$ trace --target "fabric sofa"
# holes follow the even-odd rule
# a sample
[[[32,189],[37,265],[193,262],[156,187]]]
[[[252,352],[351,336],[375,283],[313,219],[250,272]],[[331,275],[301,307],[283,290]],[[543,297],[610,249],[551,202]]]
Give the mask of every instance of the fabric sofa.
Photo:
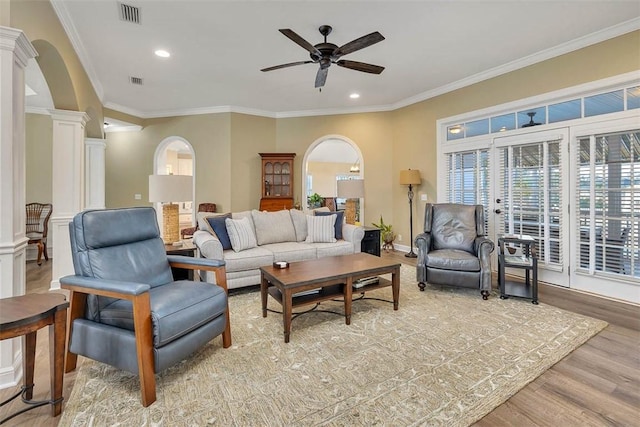
[[[343,212],[330,212],[328,208],[320,208],[308,214],[295,209],[272,212],[262,212],[255,210],[224,214],[198,215],[199,230],[194,233],[193,241],[199,250],[200,256],[211,259],[223,259],[226,264],[227,287],[230,289],[260,284],[260,267],[281,261],[293,262],[331,256],[345,255],[360,252],[364,231],[364,227],[343,223]],[[215,284],[215,279],[208,274],[206,280]],[[226,241],[225,231],[232,242],[231,247]],[[217,231],[213,230],[217,223]]]

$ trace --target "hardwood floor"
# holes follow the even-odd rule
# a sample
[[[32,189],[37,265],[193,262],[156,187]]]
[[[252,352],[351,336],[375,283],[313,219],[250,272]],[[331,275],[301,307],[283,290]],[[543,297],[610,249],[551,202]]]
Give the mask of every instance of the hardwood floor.
[[[540,302],[607,321],[609,326],[476,423],[475,426],[640,426],[640,307],[605,299],[552,286],[541,284],[539,294]],[[38,334],[36,362],[34,399],[47,399],[49,394],[48,334],[43,328]],[[27,264],[27,293],[48,292],[51,276],[51,260],[38,267],[33,261]],[[45,426],[57,426],[59,418],[51,418],[49,405],[18,416],[3,425],[9,426],[28,425],[32,427]],[[383,253],[383,257],[390,257],[407,264],[415,265],[415,259],[406,258],[402,252]],[[64,397],[68,399],[75,380],[75,372],[65,375]],[[0,419],[24,405],[20,402],[14,402],[0,409]],[[0,402],[17,392],[17,386],[0,391]]]

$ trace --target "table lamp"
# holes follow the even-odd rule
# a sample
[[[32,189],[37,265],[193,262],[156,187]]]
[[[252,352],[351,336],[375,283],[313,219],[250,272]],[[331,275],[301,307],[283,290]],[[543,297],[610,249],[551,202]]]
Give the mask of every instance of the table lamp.
[[[413,170],[409,169],[400,171],[400,185],[408,185],[408,196],[410,211],[410,252],[404,255],[412,259],[417,257],[413,250],[413,220],[412,215],[413,185],[419,185],[421,182],[420,174],[419,170]]]
[[[149,201],[163,203],[163,239],[166,244],[172,244],[179,241],[179,205],[172,202],[178,202],[191,201],[193,189],[192,184],[192,176],[184,175],[149,175]]]
[[[360,179],[353,179],[351,180],[341,180],[337,181],[337,189],[338,197],[346,199],[345,219],[347,224],[355,224],[356,214],[356,204],[355,200],[364,197],[364,180]]]

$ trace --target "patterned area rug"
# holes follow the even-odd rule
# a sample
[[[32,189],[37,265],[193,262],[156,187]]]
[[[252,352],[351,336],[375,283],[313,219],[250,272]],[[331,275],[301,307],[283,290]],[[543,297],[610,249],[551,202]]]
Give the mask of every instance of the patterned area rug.
[[[79,370],[74,388],[62,414],[60,426],[114,425],[179,426],[222,425],[226,426],[387,425],[424,425],[465,426],[481,418],[605,327],[605,322],[571,313],[543,304],[537,306],[520,299],[501,300],[494,292],[488,301],[483,301],[478,291],[427,285],[426,292],[419,292],[415,280],[415,268],[403,265],[401,271],[401,297],[398,311],[393,311],[391,303],[368,298],[353,303],[352,325],[345,325],[343,316],[319,312],[306,314],[294,319],[290,344],[283,343],[282,317],[274,312],[262,319],[259,292],[246,292],[230,297],[233,346],[223,350],[220,337],[192,357],[157,375],[157,401],[146,409],[141,406],[138,378],[100,363],[84,359]],[[368,297],[391,300],[391,287],[367,293]],[[342,311],[342,303],[328,302],[321,305],[323,309]],[[270,298],[268,307],[278,309],[278,304]]]

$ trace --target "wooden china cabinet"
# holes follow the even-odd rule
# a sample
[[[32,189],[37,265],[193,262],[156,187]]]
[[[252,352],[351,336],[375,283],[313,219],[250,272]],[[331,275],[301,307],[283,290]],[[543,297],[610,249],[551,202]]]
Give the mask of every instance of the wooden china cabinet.
[[[294,189],[293,185],[294,181],[293,173],[295,153],[259,153],[262,159],[262,193],[260,203],[260,211],[277,211],[285,209],[291,209],[294,204]]]

